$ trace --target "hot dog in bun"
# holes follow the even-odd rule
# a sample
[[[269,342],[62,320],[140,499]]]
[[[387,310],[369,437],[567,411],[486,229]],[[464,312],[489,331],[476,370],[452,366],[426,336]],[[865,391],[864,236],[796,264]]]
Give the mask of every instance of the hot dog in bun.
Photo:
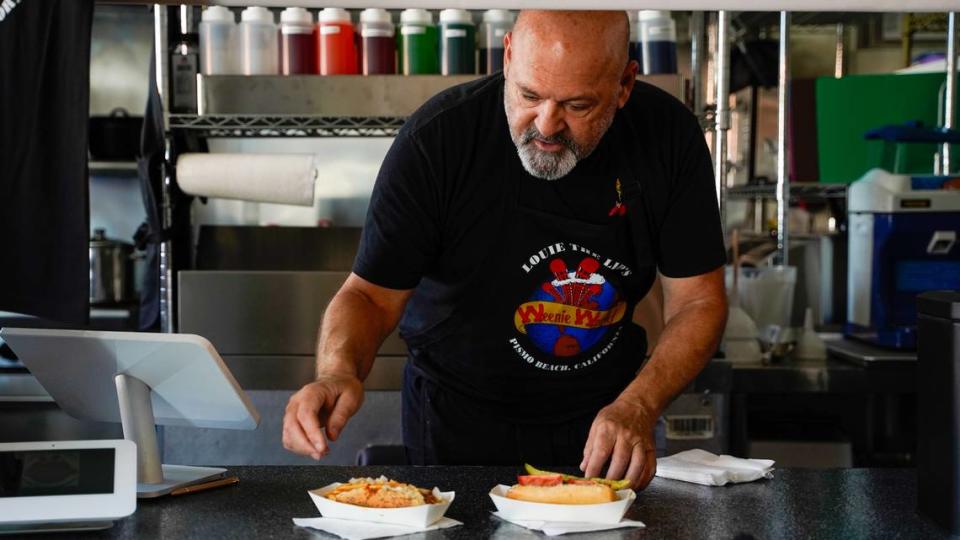
[[[558,475],[566,482],[577,480],[584,480],[584,478],[570,475],[542,470],[538,469],[527,463],[524,466],[527,475]],[[593,477],[588,479],[598,483],[608,485],[615,491],[628,488],[630,487],[630,481],[626,479],[618,480],[614,480],[598,477]]]
[[[616,492],[608,485],[590,479],[565,479],[561,474],[518,475],[518,483],[509,489],[506,494],[508,498],[530,502],[557,504],[594,504],[610,502],[617,500]]]

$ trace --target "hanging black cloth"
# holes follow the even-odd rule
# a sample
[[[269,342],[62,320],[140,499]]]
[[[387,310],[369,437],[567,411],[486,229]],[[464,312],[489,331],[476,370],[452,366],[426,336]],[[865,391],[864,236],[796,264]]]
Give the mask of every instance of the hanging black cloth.
[[[160,244],[164,239],[161,217],[162,185],[162,166],[164,158],[164,130],[162,102],[156,86],[156,57],[155,49],[151,56],[148,96],[141,134],[141,150],[138,162],[138,171],[144,207],[146,212],[146,221],[138,230],[136,235],[137,247],[146,251],[146,267],[141,288],[139,319],[139,330],[158,330],[160,326],[160,269],[159,260]]]
[[[162,243],[168,240],[172,241],[172,274],[176,277],[176,271],[189,266],[191,245],[190,238],[190,203],[192,198],[178,189],[175,182],[169,188],[170,205],[173,224],[165,229],[162,219],[163,205],[163,178],[167,149],[170,144],[171,163],[175,163],[177,148],[189,152],[207,152],[206,142],[201,138],[179,134],[172,134],[168,142],[165,128],[163,102],[156,85],[156,53],[153,49],[150,65],[148,95],[141,134],[138,172],[146,219],[135,235],[137,248],[146,252],[146,269],[141,285],[139,319],[139,329],[144,332],[161,330],[160,248]],[[177,19],[171,17],[168,24],[176,28],[179,23]],[[175,179],[175,171],[172,167],[169,173]],[[172,283],[175,293],[177,283]]]
[[[87,132],[89,108],[89,69],[93,0],[47,0],[43,1],[4,2],[0,8],[0,239],[0,310],[24,313],[71,324],[87,324],[89,315],[89,218],[87,152]]]

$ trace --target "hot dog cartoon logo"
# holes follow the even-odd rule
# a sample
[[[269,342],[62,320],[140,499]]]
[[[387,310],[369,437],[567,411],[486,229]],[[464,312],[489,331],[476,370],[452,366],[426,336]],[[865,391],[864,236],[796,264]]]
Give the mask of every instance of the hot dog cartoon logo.
[[[514,325],[519,332],[526,335],[538,349],[556,357],[571,357],[587,351],[601,340],[611,327],[623,319],[626,309],[626,303],[617,290],[600,272],[602,265],[595,256],[586,256],[579,259],[575,266],[569,266],[561,255],[550,259],[544,270],[549,270],[549,274],[528,300],[517,307],[514,317]]]

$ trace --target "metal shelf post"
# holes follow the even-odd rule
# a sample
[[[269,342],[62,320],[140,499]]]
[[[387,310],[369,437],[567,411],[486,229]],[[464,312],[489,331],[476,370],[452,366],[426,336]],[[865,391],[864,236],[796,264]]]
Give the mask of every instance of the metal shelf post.
[[[722,228],[726,230],[726,198],[725,194],[727,174],[727,133],[730,123],[729,94],[729,68],[730,48],[729,31],[730,25],[729,12],[725,11],[718,12],[715,66],[715,100],[716,104],[715,129],[714,163],[716,190]]]
[[[691,83],[693,112],[698,118],[702,118],[704,110],[704,92],[703,75],[702,71],[704,66],[705,44],[704,34],[705,32],[705,13],[701,11],[696,11],[692,13],[690,21],[691,53]]]
[[[836,24],[835,60],[835,65],[834,74],[835,78],[841,78],[846,74],[845,55],[845,24],[841,22]]]
[[[956,12],[949,12],[948,17],[947,42],[946,77],[944,116],[944,128],[953,129],[956,105],[957,56],[956,45]],[[950,143],[944,143],[941,150],[942,162],[941,172],[945,175],[949,175],[955,167],[952,162],[951,147]]]
[[[156,89],[160,97],[163,111],[164,124],[168,123],[170,99],[167,91],[168,75],[168,63],[167,58],[168,42],[167,27],[168,23],[167,6],[160,4],[154,4],[154,32]],[[168,333],[175,332],[173,312],[173,240],[168,238],[161,242],[159,252],[160,319],[161,332]],[[164,161],[161,165],[162,191],[161,196],[161,225],[163,230],[169,230],[172,226],[172,175],[170,158],[171,146],[170,137],[165,137]]]
[[[789,213],[790,191],[787,151],[788,133],[788,122],[790,98],[790,75],[789,52],[790,24],[790,12],[781,10],[780,16],[778,91],[778,137],[777,174],[777,264],[788,266],[789,232],[788,221]]]

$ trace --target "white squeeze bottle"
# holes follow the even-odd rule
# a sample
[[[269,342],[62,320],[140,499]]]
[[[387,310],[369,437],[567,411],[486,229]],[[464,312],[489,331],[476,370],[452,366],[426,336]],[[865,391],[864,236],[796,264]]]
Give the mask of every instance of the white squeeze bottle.
[[[240,60],[241,72],[246,75],[253,75],[264,74],[273,75],[278,74],[278,41],[277,30],[272,13],[264,7],[252,6],[243,10],[239,27],[240,41]]]
[[[232,11],[224,6],[211,6],[203,10],[199,27],[200,64],[201,72],[206,75],[221,75],[238,73],[236,53],[236,35],[237,25]]]

